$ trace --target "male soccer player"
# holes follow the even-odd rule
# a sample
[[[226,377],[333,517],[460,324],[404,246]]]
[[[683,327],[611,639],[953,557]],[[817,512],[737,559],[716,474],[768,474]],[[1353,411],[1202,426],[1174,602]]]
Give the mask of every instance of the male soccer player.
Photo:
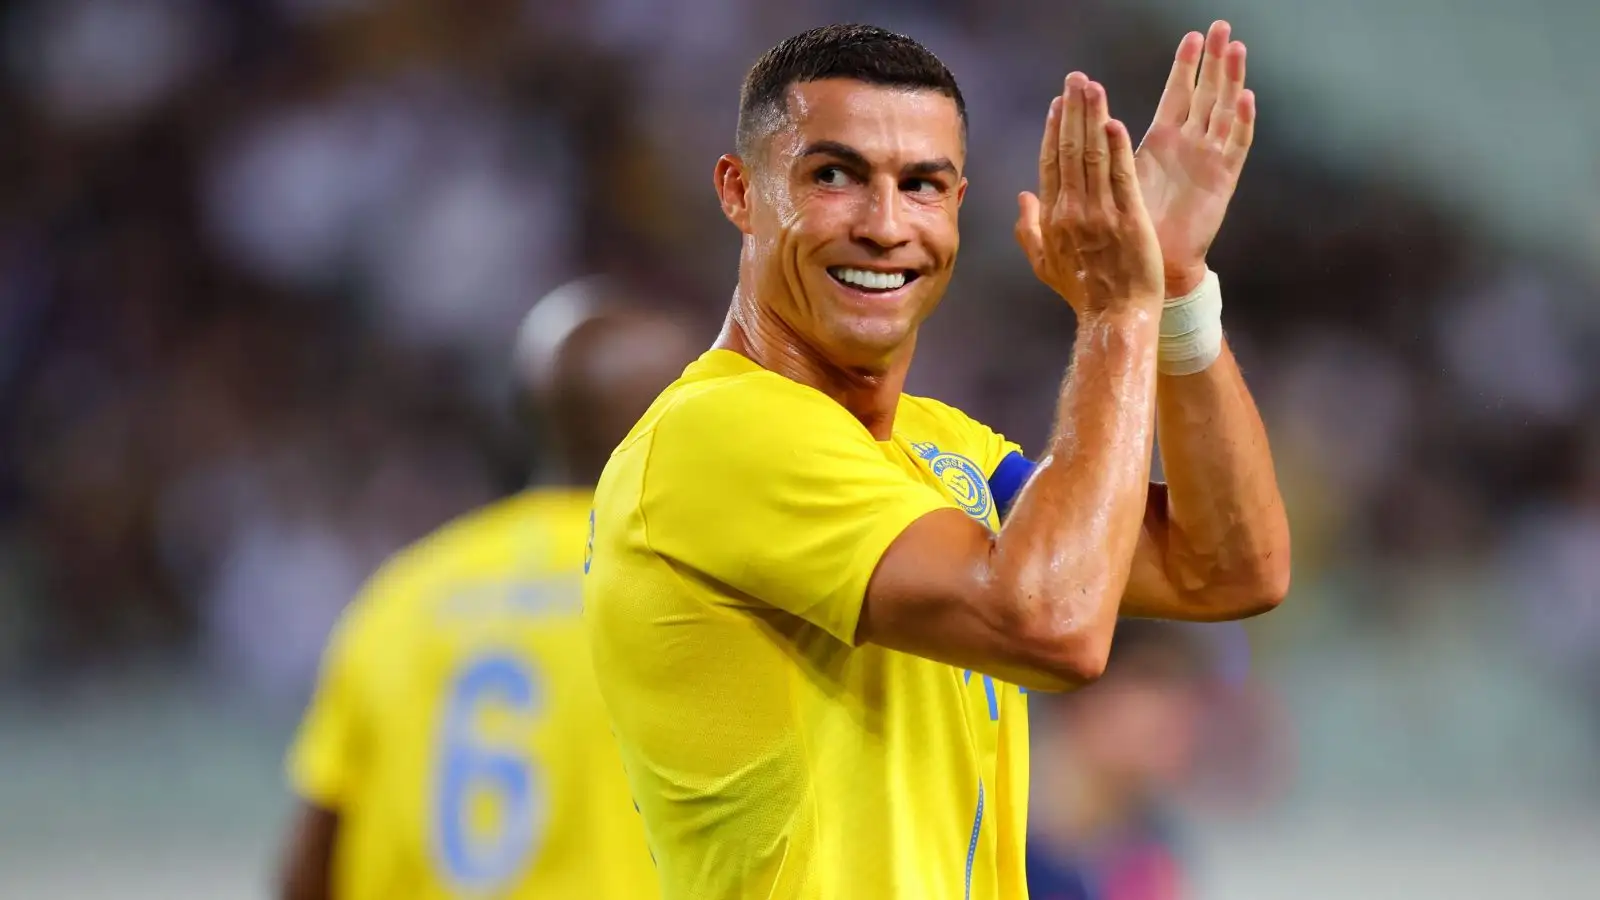
[[[519,343],[518,360],[562,464],[553,487],[531,489],[456,520],[389,560],[352,604],[330,642],[319,687],[290,757],[291,781],[302,802],[282,886],[285,900],[384,900],[469,897],[648,900],[657,894],[655,873],[597,689],[580,615],[578,581],[583,567],[593,483],[613,446],[695,352],[676,325],[640,314],[588,308],[604,294],[589,283],[565,288],[533,309]]]
[[[1047,114],[1037,195],[1023,195],[1018,235],[1037,275],[1075,307],[1080,320],[1051,443],[1033,463],[1013,444],[949,406],[901,393],[920,325],[944,295],[956,258],[966,133],[963,99],[950,72],[916,41],[868,26],[828,26],[785,40],[760,58],[744,82],[735,152],[717,161],[714,182],[726,216],[743,235],[738,285],[719,341],[661,395],[613,455],[597,488],[591,566],[583,587],[597,673],[669,900],[755,898],[1023,898],[1027,771],[1025,688],[1064,689],[1100,674],[1118,615],[1223,620],[1270,610],[1288,589],[1288,535],[1263,426],[1220,332],[1220,294],[1204,263],[1252,137],[1255,101],[1243,88],[1244,51],[1220,22],[1207,38],[1185,37],[1153,126],[1136,161],[1127,130],[1109,117],[1104,89],[1075,72]],[[1147,481],[1157,427],[1168,485]]]

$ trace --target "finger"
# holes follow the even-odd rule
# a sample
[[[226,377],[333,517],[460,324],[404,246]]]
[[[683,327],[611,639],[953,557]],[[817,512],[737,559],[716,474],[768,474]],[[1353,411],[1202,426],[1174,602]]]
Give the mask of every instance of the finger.
[[[1255,96],[1252,90],[1245,89],[1241,93],[1235,105],[1234,117],[1235,121],[1229,132],[1224,149],[1224,156],[1230,168],[1236,171],[1242,166],[1252,144],[1256,118]]]
[[[1218,141],[1225,141],[1236,118],[1237,102],[1244,88],[1246,69],[1246,47],[1242,42],[1234,41],[1227,48],[1223,62],[1223,80],[1208,129],[1208,138]]]
[[[1226,21],[1220,20],[1213,23],[1207,35],[1196,88],[1190,104],[1189,116],[1185,123],[1185,132],[1192,134],[1204,134],[1208,126],[1220,87],[1223,65],[1222,60],[1228,47],[1231,27]]]
[[[1041,219],[1041,199],[1029,192],[1022,192],[1019,196],[1019,216],[1014,231],[1016,239],[1031,265],[1036,272],[1040,271],[1044,255]]]
[[[1089,209],[1102,209],[1111,201],[1106,126],[1109,120],[1108,102],[1104,86],[1091,81],[1085,88],[1086,115],[1084,155],[1085,197]]]
[[[1172,67],[1154,117],[1154,123],[1160,125],[1181,126],[1188,117],[1205,42],[1204,37],[1197,32],[1190,32],[1180,41]]]
[[[1066,80],[1063,118],[1058,148],[1061,191],[1059,199],[1080,207],[1084,199],[1085,185],[1082,157],[1084,145],[1084,125],[1086,116],[1084,90],[1088,80],[1082,73],[1074,72]]]
[[[1108,151],[1109,187],[1111,199],[1120,212],[1143,214],[1143,203],[1136,174],[1133,146],[1126,128],[1120,121],[1113,119],[1104,124],[1102,130]]]
[[[1060,133],[1063,101],[1059,96],[1052,100],[1047,116],[1040,150],[1039,169],[1039,181],[1040,193],[1037,199],[1052,207],[1058,199],[1060,187],[1059,154]]]

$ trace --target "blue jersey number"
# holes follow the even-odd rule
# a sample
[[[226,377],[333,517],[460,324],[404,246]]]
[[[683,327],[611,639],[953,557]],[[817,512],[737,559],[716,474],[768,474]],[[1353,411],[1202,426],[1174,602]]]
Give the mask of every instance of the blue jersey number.
[[[449,881],[459,887],[477,890],[494,889],[520,873],[532,855],[545,824],[541,783],[523,741],[530,720],[539,707],[537,676],[526,662],[510,656],[489,656],[475,660],[462,669],[455,680],[443,718],[436,781],[434,838]],[[488,723],[509,723],[515,739],[492,740]]]

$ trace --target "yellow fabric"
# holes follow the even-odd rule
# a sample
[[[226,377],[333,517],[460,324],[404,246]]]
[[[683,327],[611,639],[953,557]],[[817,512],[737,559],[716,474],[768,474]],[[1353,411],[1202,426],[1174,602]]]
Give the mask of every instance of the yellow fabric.
[[[596,686],[581,617],[579,585],[590,511],[589,493],[533,491],[500,502],[456,521],[399,554],[381,570],[348,609],[327,650],[321,682],[290,755],[290,781],[302,797],[341,816],[334,863],[334,896],[340,900],[395,900],[467,897],[648,900],[658,895],[655,873]]]
[[[854,641],[865,588],[881,555],[909,523],[931,511],[955,505],[994,528],[999,521],[986,479],[1015,446],[947,405],[909,396],[899,403],[892,441],[878,442],[836,402],[730,352],[706,353],[659,398],[612,458],[597,490],[585,604],[599,681],[660,871],[665,900],[1025,899],[1023,856],[1028,783],[1026,698],[1018,689],[935,662]]]

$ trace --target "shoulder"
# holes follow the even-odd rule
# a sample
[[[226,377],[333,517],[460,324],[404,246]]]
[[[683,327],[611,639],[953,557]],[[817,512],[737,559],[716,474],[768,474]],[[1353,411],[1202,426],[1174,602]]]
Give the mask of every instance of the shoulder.
[[[927,435],[926,439],[940,444],[943,449],[970,457],[976,461],[992,463],[998,461],[992,458],[1005,442],[1003,437],[986,425],[971,417],[961,410],[932,398],[910,395],[904,395],[900,403],[899,414],[904,425],[903,430],[909,435],[919,431]]]
[[[828,396],[775,373],[761,371],[686,389],[676,395],[630,454],[637,464],[636,499],[646,521],[692,521],[697,529],[711,528],[710,520],[721,517],[746,521],[753,515],[777,515],[850,496],[852,488],[906,477],[883,454],[874,438],[853,415]]]
[[[1034,469],[1019,445],[958,409],[930,398],[907,395],[901,399],[900,413],[905,425],[896,428],[915,443],[929,445],[929,451],[966,460],[974,467],[966,476],[978,481],[986,481],[997,508],[1003,515]]]
[[[690,424],[758,425],[777,426],[793,421],[792,416],[835,418],[854,421],[839,405],[819,391],[767,370],[745,372],[734,376],[684,386],[677,391],[662,411],[658,424],[678,429]]]
[[[773,372],[763,370],[682,387],[666,400],[652,422],[639,436],[649,441],[652,470],[663,462],[682,462],[698,465],[721,465],[738,460],[763,460],[775,463],[811,447],[845,438],[871,440],[865,429],[846,410],[824,394]]]
[[[481,557],[496,554],[515,534],[514,523],[524,520],[530,501],[520,493],[465,512],[389,556],[369,577],[343,611],[329,645],[343,655],[367,662],[385,655],[384,646],[392,645],[399,635],[412,636],[424,628],[430,603],[467,580],[484,573]]]
[[[409,602],[413,598],[427,595],[434,587],[455,580],[470,563],[470,553],[505,535],[527,505],[527,499],[520,495],[514,495],[461,514],[389,556],[366,581],[357,599],[358,605],[384,609]]]
[[[947,428],[968,431],[976,429],[988,432],[990,430],[959,409],[933,398],[908,394],[904,394],[901,399],[899,407],[899,414],[919,421],[933,424]]]

